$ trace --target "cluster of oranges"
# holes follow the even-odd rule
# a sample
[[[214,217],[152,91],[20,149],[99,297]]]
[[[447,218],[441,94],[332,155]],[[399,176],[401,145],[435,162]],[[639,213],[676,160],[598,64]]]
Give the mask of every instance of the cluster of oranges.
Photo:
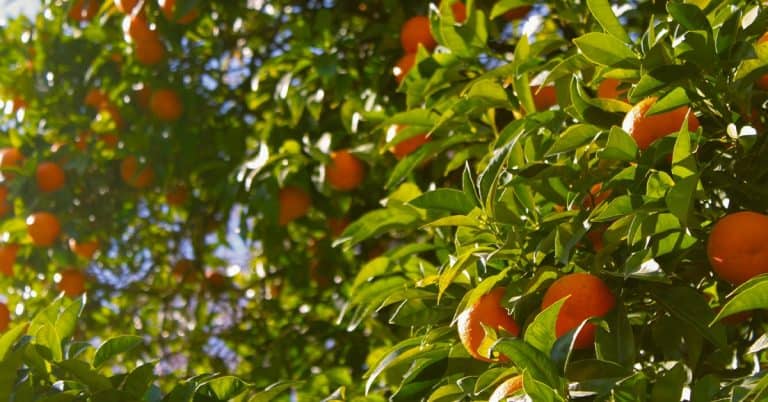
[[[44,248],[52,247],[61,237],[62,228],[58,217],[53,213],[46,211],[37,211],[27,216],[26,221],[27,233],[33,246]],[[20,169],[25,158],[17,148],[5,148],[0,150],[0,166],[2,177],[0,188],[1,202],[3,206],[2,212],[3,216],[13,210],[12,206],[7,199],[8,191],[7,184],[16,179],[13,170]],[[35,173],[35,180],[37,187],[41,194],[57,192],[66,186],[66,174],[60,165],[55,162],[46,161],[38,164]],[[68,295],[75,296],[82,293],[85,287],[85,278],[84,273],[72,268],[59,273],[61,278],[58,284],[58,289]],[[0,244],[0,273],[6,276],[14,276],[13,268],[20,248],[19,244],[13,243]],[[98,244],[97,240],[79,241],[70,238],[69,245],[73,253],[85,259],[90,259],[98,249]]]

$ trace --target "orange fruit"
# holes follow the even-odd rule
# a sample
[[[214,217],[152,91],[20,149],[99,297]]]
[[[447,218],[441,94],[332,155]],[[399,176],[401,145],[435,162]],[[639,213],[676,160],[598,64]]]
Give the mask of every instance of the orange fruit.
[[[157,31],[150,28],[150,25],[143,13],[138,13],[134,15],[126,15],[123,20],[122,25],[123,31],[126,37],[132,41],[138,43],[155,40],[159,39]]]
[[[335,238],[341,235],[349,224],[349,220],[344,217],[336,218],[332,217],[328,219],[328,226],[330,230],[331,236]]]
[[[227,277],[220,273],[216,271],[210,271],[205,273],[206,283],[208,287],[212,290],[217,291],[221,291],[226,287],[227,283]]]
[[[757,87],[763,90],[768,90],[768,74],[765,74],[758,79],[756,83]],[[768,32],[766,32],[758,39],[757,44],[760,44],[765,42],[768,41]]]
[[[151,88],[146,84],[141,83],[134,91],[135,99],[138,106],[145,109],[149,107],[151,97],[152,93]]]
[[[16,260],[19,248],[19,244],[4,244],[0,246],[0,273],[1,273],[7,276],[13,276],[13,266]]]
[[[523,375],[518,375],[504,381],[497,387],[489,398],[488,402],[503,402],[507,400],[507,397],[512,396],[517,393],[523,389]]]
[[[88,91],[84,100],[85,105],[90,106],[94,108],[100,108],[105,103],[109,101],[108,97],[106,93],[99,89],[92,88]]]
[[[193,9],[188,12],[184,15],[178,18],[174,18],[176,14],[176,0],[157,0],[163,14],[168,21],[174,22],[180,24],[187,24],[193,21],[199,14],[197,10]]]
[[[524,18],[531,10],[533,6],[522,6],[520,7],[514,8],[506,12],[503,16],[507,21],[512,21]]]
[[[188,190],[186,186],[182,185],[178,185],[167,191],[165,195],[166,201],[168,205],[177,206],[183,205],[186,201],[188,197]]]
[[[77,21],[89,21],[97,14],[101,4],[101,0],[74,0],[70,8],[68,13],[69,17]]]
[[[26,218],[26,224],[28,233],[32,239],[33,244],[37,246],[46,247],[53,245],[58,238],[61,232],[61,226],[59,220],[54,214],[47,212],[37,212],[30,215]]]
[[[341,191],[349,191],[358,187],[363,181],[365,174],[365,168],[362,162],[356,157],[346,150],[340,150],[331,153],[331,163],[325,167],[326,175],[326,179],[332,188]]]
[[[182,101],[174,90],[168,89],[158,89],[153,92],[150,101],[149,107],[152,113],[161,121],[172,122],[177,120],[182,116],[183,108]]]
[[[138,3],[139,0],[114,0],[115,7],[121,12],[126,13],[131,13],[134,9]]]
[[[8,192],[8,188],[4,185],[0,185],[0,217],[4,216],[10,212],[13,206],[8,202],[7,198]]]
[[[563,304],[556,321],[555,330],[557,338],[578,327],[586,319],[592,317],[601,317],[610,311],[615,305],[615,297],[609,288],[599,277],[586,273],[572,273],[557,279],[546,291],[541,304],[541,310],[545,309],[564,297],[569,296]],[[592,324],[587,323],[574,341],[574,349],[586,349],[593,345],[596,327]]]
[[[749,115],[744,117],[757,132],[761,133],[765,132],[765,126],[761,118],[761,109],[757,108],[758,107],[753,107]]]
[[[8,329],[10,322],[10,311],[6,305],[7,304],[1,303],[0,304],[0,332],[2,332]]]
[[[603,237],[605,231],[605,227],[600,227],[598,228],[593,228],[586,234],[592,245],[595,252],[600,252],[604,248],[604,244]]]
[[[69,268],[59,273],[60,279],[57,285],[57,289],[61,292],[70,297],[76,297],[84,293],[86,288],[85,284],[86,282],[86,278],[85,274],[78,270],[73,268]]]
[[[57,164],[53,162],[44,162],[39,164],[36,170],[36,181],[38,189],[43,192],[54,192],[63,188],[66,181],[66,176],[63,169]]]
[[[534,104],[537,111],[541,111],[546,110],[553,106],[558,104],[556,90],[554,86],[546,86],[540,89],[540,86],[531,86],[531,90],[533,97]]]
[[[758,275],[768,272],[768,216],[763,214],[749,211],[743,211],[726,215],[715,223],[707,241],[707,254],[711,265],[714,271],[720,278],[733,284],[738,285]]]
[[[455,22],[462,23],[466,21],[467,15],[466,6],[461,1],[455,1],[451,6],[451,7]]]
[[[645,150],[655,141],[661,138],[679,131],[687,115],[688,117],[688,126],[689,130],[693,131],[699,128],[699,121],[688,106],[683,106],[666,112],[655,114],[651,116],[646,116],[647,112],[657,101],[657,97],[649,97],[635,105],[626,115],[622,125],[623,130],[631,135],[641,150]]]
[[[583,208],[588,209],[594,208],[599,205],[610,197],[612,193],[612,190],[608,190],[602,191],[602,183],[596,183],[590,188],[590,192],[584,199],[582,203]]]
[[[141,189],[148,187],[154,182],[154,170],[147,164],[140,168],[138,160],[135,156],[128,156],[121,162],[120,171],[121,176],[125,183],[134,188]]]
[[[283,226],[294,220],[306,215],[311,206],[311,198],[307,192],[300,188],[292,186],[287,186],[279,191],[278,197],[279,199],[279,214],[278,221],[279,225]]]
[[[430,22],[428,18],[424,16],[414,16],[405,22],[401,29],[400,37],[402,46],[406,53],[415,53],[418,49],[419,43],[430,52],[437,44],[430,30]]]
[[[90,132],[86,131],[81,131],[75,138],[74,146],[77,149],[84,152],[87,148],[87,143],[89,135],[90,137]]]
[[[332,281],[330,277],[320,270],[320,262],[316,259],[311,261],[309,268],[309,274],[310,280],[316,284],[320,288],[326,288],[331,285]]]
[[[626,98],[627,89],[619,89],[619,86],[622,84],[621,81],[611,78],[606,78],[600,82],[597,90],[597,94],[599,98],[611,99],[619,99]]]
[[[74,238],[70,238],[68,242],[69,247],[72,252],[81,257],[85,259],[91,259],[96,252],[99,248],[99,242],[96,240],[82,241],[78,241]]]
[[[176,280],[180,280],[186,283],[195,282],[197,273],[195,269],[193,261],[188,259],[179,259],[174,265],[172,269],[172,275]]]
[[[505,291],[504,287],[499,287],[492,290],[478,299],[472,306],[464,310],[458,317],[457,324],[459,337],[462,343],[471,356],[479,360],[490,362],[495,361],[485,356],[481,355],[478,350],[486,336],[483,326],[490,327],[497,331],[503,330],[515,336],[519,335],[520,329],[512,317],[501,304]],[[500,361],[506,361],[507,357],[501,356]]]
[[[100,134],[99,141],[100,141],[105,144],[105,148],[110,149],[114,149],[116,148],[119,141],[119,137],[116,134],[112,133],[106,133],[101,135]]]
[[[11,168],[20,168],[24,157],[18,149],[14,148],[4,148],[0,150],[0,169]],[[14,177],[14,173],[2,171],[0,171],[0,179],[6,180],[10,180]]]
[[[396,65],[396,67],[393,71],[397,82],[399,85],[415,64],[416,53],[407,53],[399,59]]]
[[[155,38],[143,41],[136,42],[134,50],[135,50],[136,59],[142,64],[149,66],[159,64],[165,57],[165,48],[159,38]]]
[[[421,133],[407,139],[399,142],[395,145],[390,150],[398,160],[399,160],[410,154],[415,151],[424,144],[430,140],[426,133]]]
[[[15,113],[19,110],[21,109],[25,109],[28,105],[28,104],[23,98],[19,96],[15,96],[12,100],[13,107],[12,108],[12,112]]]

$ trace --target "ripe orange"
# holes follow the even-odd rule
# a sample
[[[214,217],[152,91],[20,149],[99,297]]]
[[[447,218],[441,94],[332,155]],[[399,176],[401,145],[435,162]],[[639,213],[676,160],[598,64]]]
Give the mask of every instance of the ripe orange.
[[[619,99],[626,98],[627,89],[619,89],[619,86],[622,84],[621,81],[611,78],[606,78],[600,82],[597,90],[597,94],[599,98],[611,99]]]
[[[99,248],[99,244],[98,240],[78,241],[74,238],[70,238],[68,242],[69,247],[72,252],[81,257],[85,259],[91,259],[96,252]]]
[[[410,154],[429,141],[429,138],[426,133],[421,133],[407,139],[398,143],[393,147],[390,150],[398,160],[399,160]]]
[[[162,12],[167,20],[173,22],[180,24],[187,24],[193,21],[199,14],[197,10],[195,9],[190,10],[188,13],[178,18],[174,18],[176,14],[176,0],[157,0]]]
[[[343,149],[331,153],[331,163],[325,167],[326,175],[326,179],[332,188],[341,191],[349,191],[358,187],[363,181],[365,174],[365,167],[361,161],[347,150]]]
[[[75,0],[72,4],[70,8],[68,13],[69,17],[77,21],[89,21],[97,14],[101,4],[101,0]]]
[[[451,6],[453,15],[456,22],[461,23],[465,22],[467,17],[466,6],[460,1],[455,1]]]
[[[159,38],[158,38],[136,42],[134,50],[135,50],[136,59],[142,64],[149,66],[159,64],[165,57],[165,48]]]
[[[14,148],[4,148],[0,150],[0,170],[7,168],[20,168],[24,157],[18,149]],[[13,173],[4,171],[0,171],[0,180],[9,180],[15,177]]]
[[[330,230],[331,236],[335,238],[342,234],[346,228],[349,224],[349,220],[344,217],[336,218],[331,216],[328,220],[328,226]]]
[[[182,101],[174,90],[168,89],[158,89],[152,93],[149,106],[152,113],[161,121],[172,122],[178,120],[181,116],[183,112],[183,108]]]
[[[19,244],[4,244],[0,246],[0,273],[9,276],[13,276],[13,266],[16,260],[19,248]]]
[[[546,291],[542,301],[541,308],[543,310],[566,296],[570,296],[564,303],[558,315],[555,327],[556,336],[560,337],[569,331],[577,327],[586,319],[592,317],[601,317],[610,311],[615,306],[615,297],[608,286],[599,278],[587,273],[572,273],[557,279]],[[574,349],[583,349],[588,348],[594,343],[595,329],[594,324],[588,323],[574,340]]]
[[[297,187],[289,186],[280,190],[278,195],[279,201],[279,212],[278,221],[279,225],[283,226],[294,220],[307,214],[311,206],[311,199],[308,193],[302,189]]]
[[[154,180],[154,170],[147,164],[143,165],[139,171],[139,163],[137,158],[131,155],[126,157],[121,163],[120,172],[122,179],[130,186],[138,189],[142,189],[151,186]]]
[[[220,273],[216,271],[210,271],[205,274],[206,279],[206,283],[209,288],[214,291],[219,291],[224,290],[227,284],[227,277]]]
[[[57,164],[53,162],[44,162],[39,164],[36,170],[36,181],[38,189],[43,192],[54,192],[63,188],[66,181],[66,176],[63,169]]]
[[[86,131],[81,131],[75,138],[75,140],[74,144],[75,148],[81,151],[86,151],[88,138],[90,136],[90,132]]]
[[[134,9],[136,6],[138,2],[138,0],[114,0],[115,7],[121,12],[126,13],[131,13]]]
[[[590,192],[584,199],[582,203],[583,208],[588,209],[594,208],[599,205],[610,197],[613,191],[609,189],[602,192],[602,183],[596,183],[590,188]]]
[[[514,8],[506,12],[503,16],[507,21],[512,21],[520,19],[525,17],[531,10],[533,6],[523,6]]]
[[[600,252],[604,247],[603,235],[604,235],[606,228],[604,227],[597,227],[599,228],[594,228],[587,232],[587,237],[592,244],[593,248],[595,252]]]
[[[143,13],[138,13],[136,14],[126,15],[123,20],[122,25],[123,31],[126,38],[133,42],[139,43],[148,41],[157,40],[159,39],[157,31],[150,28],[150,25]]]
[[[99,141],[103,143],[104,143],[106,149],[114,149],[116,148],[119,141],[119,137],[116,134],[112,133],[105,133],[101,135],[100,134]]]
[[[26,219],[27,231],[32,239],[32,243],[37,246],[46,247],[53,245],[59,237],[61,230],[61,226],[59,220],[54,214],[47,212],[39,212],[29,215]]]
[[[709,236],[707,244],[707,255],[714,271],[720,278],[733,284],[738,285],[759,274],[768,273],[768,215],[747,211],[728,214],[716,222]]]
[[[416,53],[407,53],[398,60],[396,66],[393,70],[397,83],[400,84],[415,64]]]
[[[99,89],[93,88],[88,91],[84,100],[85,105],[90,106],[94,108],[101,108],[102,104],[103,104],[109,101],[107,94]]]
[[[556,90],[554,86],[546,86],[540,89],[540,86],[531,86],[531,90],[533,97],[534,104],[537,111],[541,111],[546,110],[553,106],[558,104],[557,99],[557,95]]]
[[[134,93],[137,105],[142,108],[148,108],[149,106],[152,92],[150,87],[146,84],[142,83],[139,86],[135,87]]]
[[[0,304],[0,332],[2,332],[8,329],[10,322],[10,311],[6,305],[7,304],[1,303]]]
[[[186,259],[179,259],[174,265],[172,269],[172,275],[176,280],[180,280],[186,283],[196,282],[197,278],[197,273],[194,268],[194,264],[192,260]]]
[[[763,90],[768,90],[768,74],[765,74],[758,79],[756,83],[757,87]],[[760,44],[765,42],[768,41],[768,32],[766,32],[758,39],[757,44]]]
[[[492,290],[478,299],[472,306],[464,310],[460,315],[457,322],[458,332],[460,340],[470,355],[479,360],[490,362],[495,361],[485,356],[481,355],[478,350],[486,336],[483,326],[490,327],[497,331],[502,329],[515,336],[519,335],[520,330],[513,318],[509,315],[507,311],[501,304],[502,298],[505,292],[505,288],[499,287]],[[506,361],[507,357],[501,356],[500,361]]]
[[[699,128],[699,121],[689,107],[683,106],[666,112],[655,114],[651,116],[646,116],[647,111],[657,102],[657,97],[649,97],[635,105],[626,115],[621,127],[634,138],[638,146],[641,150],[645,150],[655,141],[661,138],[679,131],[687,115],[688,117],[688,128],[692,131]]]
[[[179,206],[184,204],[188,197],[188,190],[186,186],[182,185],[178,185],[167,191],[165,195],[166,201],[169,205],[175,206]]]
[[[19,96],[15,96],[12,100],[12,104],[13,104],[12,108],[12,112],[15,113],[19,110],[21,109],[25,109],[28,105],[28,104],[23,98]]]
[[[4,185],[0,185],[0,217],[4,216],[10,212],[13,206],[8,202],[7,198],[8,192],[8,188]]]
[[[430,52],[437,44],[430,30],[430,22],[427,16],[414,16],[405,22],[401,29],[401,44],[406,53],[415,53],[418,49],[419,43]]]
[[[57,285],[57,289],[61,292],[70,297],[75,297],[84,293],[86,288],[86,277],[84,273],[74,268],[69,268],[59,273],[60,279]]]
[[[513,377],[508,379],[503,382],[497,387],[489,398],[488,402],[503,402],[507,400],[507,397],[512,396],[517,393],[523,389],[523,375],[517,375]]]

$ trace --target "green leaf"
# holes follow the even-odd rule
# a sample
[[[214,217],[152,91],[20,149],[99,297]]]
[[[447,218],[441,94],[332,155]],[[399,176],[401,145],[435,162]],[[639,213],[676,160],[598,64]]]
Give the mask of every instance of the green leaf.
[[[707,326],[716,316],[702,295],[693,288],[681,286],[672,287],[660,288],[652,292],[652,297],[658,302],[675,318],[685,325],[691,325],[702,336],[718,347],[724,347],[726,343],[726,338],[725,329],[720,325],[713,327]]]
[[[530,345],[519,339],[505,338],[501,338],[493,345],[493,350],[500,353],[510,359],[510,361],[522,370],[529,371],[532,377],[542,382],[550,387],[555,388],[560,386],[560,379],[555,368],[547,355]]]
[[[155,378],[154,371],[156,363],[146,363],[132,370],[127,376],[121,388],[135,397],[140,399],[145,394]]]
[[[687,382],[688,375],[682,363],[678,362],[671,369],[663,371],[652,388],[651,399],[653,401],[676,401],[681,399],[683,389]]]
[[[537,380],[531,373],[530,370],[523,370],[523,389],[526,395],[531,398],[531,400],[539,402],[565,402],[565,400],[558,392],[555,388]]]
[[[93,366],[97,368],[104,364],[108,360],[122,353],[124,353],[138,346],[142,343],[142,338],[138,336],[128,335],[122,335],[109,339],[101,344],[95,353],[93,361]]]
[[[685,89],[678,87],[669,92],[653,104],[646,113],[646,116],[648,116],[668,111],[690,104],[690,100],[687,95]]]
[[[626,43],[631,43],[631,40],[617,17],[614,13],[608,0],[587,0],[587,5],[591,13],[605,31],[605,32]]]
[[[549,157],[561,153],[571,151],[581,146],[594,139],[601,130],[597,126],[586,124],[575,124],[570,126],[564,131],[559,136],[547,152],[545,156]]]
[[[297,381],[281,381],[270,385],[262,391],[254,395],[248,402],[271,402],[280,395],[284,393],[301,384],[303,382]]]
[[[595,63],[606,66],[621,68],[636,68],[640,65],[638,57],[628,44],[612,35],[595,32],[591,32],[573,40],[582,54],[588,59]]]
[[[693,208],[695,195],[699,180],[698,174],[684,178],[677,181],[673,187],[669,191],[665,198],[665,202],[671,213],[675,215],[680,221],[683,226],[687,226]]]
[[[241,394],[251,386],[235,376],[221,376],[203,383],[205,387],[209,389],[212,395],[219,400],[229,400]]]
[[[77,321],[81,313],[82,313],[85,302],[85,294],[73,300],[59,315],[55,325],[58,333],[62,340],[65,341],[71,337],[76,327]]]
[[[79,381],[86,385],[93,392],[108,390],[113,388],[112,384],[109,379],[99,374],[88,365],[87,363],[80,360],[67,360],[57,363],[56,365],[70,373]]]
[[[697,166],[695,158],[692,152],[692,148],[690,134],[687,128],[682,128],[678,134],[674,148],[672,162],[672,174],[677,178],[685,178],[697,173]]]
[[[539,313],[525,330],[524,339],[527,343],[544,353],[549,353],[557,338],[555,334],[555,325],[560,310],[566,299],[566,297],[554,303]]]
[[[731,293],[730,299],[723,307],[712,322],[716,322],[730,315],[757,309],[768,309],[768,275],[763,274],[751,279],[740,286]]]
[[[419,208],[431,210],[440,210],[460,214],[466,214],[475,208],[474,202],[463,192],[458,190],[447,188],[443,188],[428,192],[412,200],[410,204]]]
[[[603,159],[625,161],[635,161],[637,158],[638,148],[634,139],[620,128],[613,126],[609,133],[608,141],[604,149],[599,153],[599,157]]]
[[[29,325],[28,323],[19,323],[0,336],[0,361],[3,360],[13,344],[25,333]]]
[[[343,244],[348,248],[361,242],[366,239],[388,231],[397,227],[406,227],[420,220],[421,216],[419,212],[412,206],[402,205],[394,205],[388,208],[375,210],[367,213],[360,218],[349,225],[338,239],[334,242],[334,246]]]

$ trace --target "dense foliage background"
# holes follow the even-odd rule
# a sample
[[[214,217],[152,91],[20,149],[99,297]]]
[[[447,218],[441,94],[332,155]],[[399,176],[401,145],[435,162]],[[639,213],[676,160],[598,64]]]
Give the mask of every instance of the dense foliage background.
[[[535,401],[743,401],[765,399],[765,279],[744,280],[768,271],[768,225],[759,216],[727,233],[728,249],[741,247],[737,234],[758,240],[752,272],[741,281],[714,273],[706,245],[716,221],[737,211],[768,212],[768,144],[764,130],[768,46],[758,41],[768,28],[768,11],[757,1],[467,0],[462,8],[455,2],[345,1],[45,0],[35,18],[17,17],[0,28],[0,163],[3,179],[0,189],[0,302],[9,308],[7,329],[0,312],[0,401],[172,401],[265,400],[442,401],[487,400],[500,382],[522,373],[522,391]],[[590,321],[599,327],[587,348],[573,347],[585,324],[556,338],[555,326],[562,303],[540,304],[553,280],[573,272],[589,272],[602,279],[616,300],[609,313]],[[456,329],[461,313],[499,286],[502,303],[521,330],[518,337],[486,321],[483,351],[468,353]],[[658,115],[674,129],[648,146],[623,121],[633,105],[656,96],[647,114],[684,111],[680,121]],[[404,28],[413,16],[427,16],[435,46],[412,46],[416,31]],[[492,350],[506,358],[473,359]],[[414,65],[410,70],[402,57],[412,50]]]

